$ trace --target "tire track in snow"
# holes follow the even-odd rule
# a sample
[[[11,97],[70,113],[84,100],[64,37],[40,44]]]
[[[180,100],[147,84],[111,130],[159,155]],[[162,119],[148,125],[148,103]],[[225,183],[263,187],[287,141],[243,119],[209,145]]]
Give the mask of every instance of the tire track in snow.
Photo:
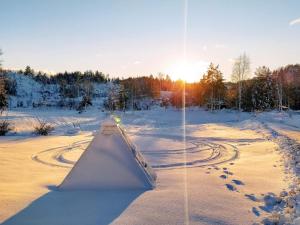
[[[45,165],[55,167],[70,168],[74,165],[76,161],[71,160],[65,157],[64,155],[69,152],[74,151],[84,151],[87,145],[90,141],[90,140],[86,141],[77,141],[73,143],[70,145],[61,146],[41,151],[31,156],[32,160]]]
[[[180,149],[149,151],[142,151],[142,153],[147,159],[154,169],[176,169],[186,167],[200,167],[216,165],[228,162],[234,160],[238,157],[238,149],[236,146],[223,142],[219,143],[201,139],[201,140],[194,139],[194,140],[186,141],[193,146],[184,149]],[[80,151],[84,151],[91,140],[74,142],[70,145],[61,146],[44,150],[32,155],[32,160],[45,165],[54,167],[71,168],[76,162],[76,160],[70,159],[66,154],[70,152]],[[182,157],[185,152],[187,153],[187,162],[183,162]],[[167,162],[159,162],[162,158],[167,159]]]
[[[235,160],[239,154],[237,147],[228,143],[224,143],[220,144],[212,142],[206,141],[200,140],[202,141],[192,141],[188,142],[195,146],[184,149],[168,150],[153,152],[143,152],[143,154],[148,155],[152,158],[158,157],[163,155],[167,158],[171,159],[173,154],[182,155],[186,152],[188,161],[183,163],[182,159],[172,163],[150,163],[154,169],[175,169],[189,167],[200,167],[211,166],[220,164]]]

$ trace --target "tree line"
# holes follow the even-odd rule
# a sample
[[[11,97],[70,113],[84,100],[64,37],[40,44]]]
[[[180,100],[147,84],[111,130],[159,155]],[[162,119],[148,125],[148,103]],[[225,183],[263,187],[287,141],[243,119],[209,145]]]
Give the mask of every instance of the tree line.
[[[179,108],[191,106],[199,106],[208,108],[210,110],[215,110],[223,108],[229,108],[241,111],[264,111],[278,109],[279,111],[289,109],[300,110],[300,64],[290,65],[284,66],[272,71],[267,66],[262,66],[255,69],[253,76],[251,76],[250,63],[250,58],[245,54],[241,54],[233,63],[231,82],[225,82],[218,65],[210,64],[206,72],[202,77],[199,82],[187,83],[181,80],[173,81],[166,75],[161,74],[157,77],[152,76],[135,78],[131,77],[120,81],[122,93],[122,97],[119,101],[129,105],[136,99],[146,97],[159,98],[160,92],[165,91],[171,92],[171,96],[167,99],[161,99],[164,106],[173,106]]]
[[[62,98],[75,98],[82,97],[82,105],[84,106],[92,104],[93,83],[112,83],[104,106],[108,109],[113,110],[119,109],[120,110],[149,108],[149,103],[144,106],[140,105],[146,100],[160,102],[161,106],[166,107],[172,106],[178,108],[193,106],[198,106],[205,107],[212,111],[224,108],[236,109],[240,111],[261,111],[277,109],[281,110],[289,109],[300,110],[300,64],[284,66],[272,71],[268,67],[264,66],[256,68],[252,76],[250,70],[250,59],[246,54],[242,54],[234,61],[232,71],[232,82],[225,81],[218,65],[210,64],[205,74],[199,76],[199,82],[187,83],[181,80],[173,81],[168,75],[160,73],[156,76],[131,77],[124,79],[117,78],[113,79],[103,73],[98,71],[74,72],[67,72],[50,75],[40,72],[36,72],[28,66],[22,71],[17,73],[27,76],[44,85],[54,84],[59,85]],[[1,70],[1,63],[0,65],[0,109],[4,110],[7,105],[7,94],[13,95],[16,89],[16,84],[5,77],[6,70]],[[161,92],[166,92],[168,96],[163,96]]]

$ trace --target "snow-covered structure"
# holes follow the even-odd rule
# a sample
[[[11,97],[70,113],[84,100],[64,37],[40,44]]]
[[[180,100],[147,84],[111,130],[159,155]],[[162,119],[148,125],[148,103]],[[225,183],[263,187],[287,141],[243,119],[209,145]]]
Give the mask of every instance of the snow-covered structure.
[[[59,187],[62,190],[87,190],[91,189],[102,190],[131,189],[151,189],[155,187],[156,174],[155,173],[150,166],[143,158],[141,154],[132,143],[126,135],[123,129],[111,119],[104,122],[101,128],[85,151],[81,156],[78,161]]]

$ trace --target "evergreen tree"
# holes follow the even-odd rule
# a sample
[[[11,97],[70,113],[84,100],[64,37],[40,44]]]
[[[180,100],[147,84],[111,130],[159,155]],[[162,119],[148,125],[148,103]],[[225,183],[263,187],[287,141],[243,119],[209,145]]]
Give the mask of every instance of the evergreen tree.
[[[31,76],[35,75],[34,74],[34,70],[33,69],[32,70],[30,66],[26,66],[24,73],[24,75]]]
[[[256,69],[255,73],[256,77],[252,80],[254,80],[253,95],[253,100],[254,108],[260,110],[269,110],[274,107],[273,87],[272,73],[270,69],[264,66]]]
[[[171,98],[171,104],[177,108],[177,109],[185,107],[183,103],[183,95],[186,95],[186,93],[184,93],[184,84],[182,80],[179,80],[174,83],[174,89]]]
[[[0,75],[2,72],[2,62],[1,57],[0,60]],[[1,56],[3,54],[1,48],[0,50],[0,58]]]
[[[215,110],[216,108],[220,109],[221,105],[224,101],[225,95],[225,87],[223,77],[218,65],[216,66],[215,66],[211,63],[209,66],[208,70],[201,80],[202,86],[202,97],[211,110]]]
[[[244,81],[243,82],[243,89],[241,101],[242,104],[241,107],[244,111],[249,111],[247,112],[253,111],[255,107],[254,106],[255,102],[253,97],[254,97],[253,93],[255,82],[255,80],[253,79],[249,79]]]
[[[126,107],[127,108],[128,101],[129,97],[128,99],[128,94],[124,88],[124,87],[125,86],[121,85],[119,90],[119,94],[118,105],[119,110],[121,110],[125,112]]]
[[[0,62],[0,116],[7,107],[8,105],[6,90],[5,87],[5,79],[1,66],[1,59]],[[2,52],[0,48],[0,57],[2,54]]]

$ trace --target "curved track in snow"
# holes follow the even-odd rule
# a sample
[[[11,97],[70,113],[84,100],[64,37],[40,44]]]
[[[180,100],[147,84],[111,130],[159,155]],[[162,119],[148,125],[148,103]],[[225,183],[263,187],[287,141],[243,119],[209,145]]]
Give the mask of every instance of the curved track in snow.
[[[143,152],[144,156],[154,159],[152,163],[150,162],[153,168],[160,169],[171,169],[189,167],[197,167],[210,166],[228,162],[233,160],[237,158],[239,153],[237,147],[227,143],[223,143],[221,144],[207,140],[197,140],[193,141],[189,141],[188,143],[194,145],[191,147],[173,150],[167,150],[154,152]],[[166,158],[168,162],[156,162],[155,158],[157,157]],[[186,162],[184,162],[184,155],[186,155]]]
[[[74,165],[77,160],[72,158],[73,157],[67,157],[68,153],[74,154],[78,156],[77,159],[85,149],[90,141],[90,140],[86,141],[79,141],[75,142],[70,145],[62,146],[41,151],[31,156],[32,160],[45,165],[56,167],[70,168]]]
[[[216,142],[209,140],[196,140],[187,141],[187,148],[158,150],[148,151],[142,151],[142,153],[150,164],[155,169],[172,169],[188,167],[200,167],[216,165],[234,160],[238,157],[238,148],[228,143],[221,142]],[[37,162],[48,166],[68,168],[72,167],[90,142],[90,140],[86,140],[84,141],[78,141],[66,146],[62,146],[45,150],[32,155],[32,159]],[[187,162],[184,162],[184,157],[186,155]]]

